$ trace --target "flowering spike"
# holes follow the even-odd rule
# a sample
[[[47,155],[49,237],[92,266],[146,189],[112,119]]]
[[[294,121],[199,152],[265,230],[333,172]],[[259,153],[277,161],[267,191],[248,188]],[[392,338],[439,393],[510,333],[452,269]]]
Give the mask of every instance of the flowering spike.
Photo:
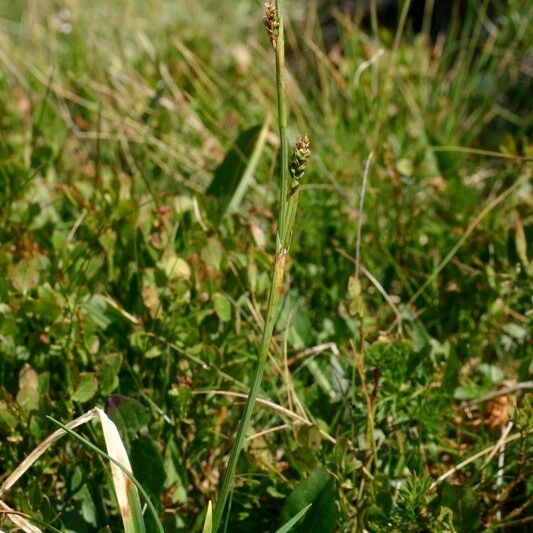
[[[298,181],[303,175],[306,166],[311,154],[309,136],[306,134],[298,140],[293,149],[289,166],[290,173],[293,179]]]
[[[277,44],[277,40],[279,32],[279,21],[276,8],[271,0],[265,4],[265,11],[264,22],[266,30],[271,42],[272,46],[275,51]]]

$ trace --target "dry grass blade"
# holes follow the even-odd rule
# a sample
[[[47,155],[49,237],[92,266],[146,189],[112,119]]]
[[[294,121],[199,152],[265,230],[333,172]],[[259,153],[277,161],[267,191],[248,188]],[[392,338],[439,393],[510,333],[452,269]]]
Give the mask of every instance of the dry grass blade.
[[[24,514],[18,512],[12,509],[0,499],[0,513],[7,515],[10,520],[19,528],[26,533],[42,533],[42,530],[36,526],[32,524],[26,519]]]
[[[126,532],[135,532],[143,529],[139,529],[139,523],[136,510],[140,509],[140,503],[137,489],[130,479],[112,462],[111,467],[113,481],[121,514]],[[125,449],[115,425],[100,408],[95,408],[65,425],[68,430],[72,430],[98,417],[101,423],[109,456],[122,465],[131,473],[131,466]],[[55,442],[68,433],[62,428],[55,431],[45,439],[28,455],[6,479],[0,487],[0,496],[8,491]],[[10,520],[25,531],[32,532],[40,532],[41,530],[27,521],[23,516],[12,510],[5,503],[1,502],[0,508],[9,513]]]
[[[36,461],[58,440],[66,434],[63,429],[58,429],[41,442],[14,470],[4,481],[0,487],[0,495],[2,495],[15,485],[15,484]],[[7,514],[10,520],[16,525],[24,531],[30,533],[41,533],[40,529],[29,522],[22,514],[15,511],[2,501],[0,499],[0,509]],[[94,418],[97,411],[93,409],[67,424],[70,430],[82,425],[88,422]]]
[[[310,421],[294,412],[269,400],[261,398],[257,398],[257,402],[293,419],[298,422],[309,426],[314,425]],[[207,391],[194,391],[193,394],[209,394],[222,395],[226,396],[240,398],[245,399],[249,396],[246,394],[237,392],[220,390],[211,390]]]
[[[489,464],[491,460],[495,457],[497,453],[505,448],[506,440],[514,424],[511,421],[506,427],[502,428],[502,433],[500,438],[496,444],[494,448],[489,454],[484,463],[483,466],[484,467]]]
[[[67,434],[63,429],[58,429],[41,442],[15,469],[5,480],[0,487],[0,496],[10,489],[39,458],[58,440]],[[92,420],[96,415],[96,410],[92,409],[83,415],[70,422],[66,426],[70,429],[74,429]]]
[[[130,531],[134,532],[138,531],[142,523],[142,512],[140,518],[135,516],[140,508],[140,501],[137,489],[131,479],[113,462],[111,462],[111,470],[113,483],[123,522],[125,531]],[[131,473],[132,469],[127,453],[116,426],[109,418],[101,408],[95,409],[101,423],[107,450],[109,456],[122,465],[125,469]]]
[[[517,440],[521,437],[524,437],[533,433],[533,429],[524,434],[520,433],[516,433],[510,436],[505,436],[499,440],[496,444],[488,447],[473,455],[447,471],[436,479],[430,486],[429,490],[436,488],[441,483],[466,466],[487,455],[493,457],[501,447]]]
[[[533,390],[533,381],[527,381],[519,383],[493,391],[479,398],[476,398],[469,401],[464,405],[465,408],[469,408],[473,407],[477,404],[492,400],[499,397],[508,395],[513,394],[518,394],[525,390]]]
[[[258,397],[256,402],[291,418],[296,422],[300,423],[307,426],[314,426],[313,422],[286,408],[269,400]],[[231,391],[217,390],[210,390],[208,391],[194,391],[193,394],[212,394],[247,399],[248,395],[241,393]],[[337,443],[336,439],[320,428],[317,428],[322,436],[334,444]]]

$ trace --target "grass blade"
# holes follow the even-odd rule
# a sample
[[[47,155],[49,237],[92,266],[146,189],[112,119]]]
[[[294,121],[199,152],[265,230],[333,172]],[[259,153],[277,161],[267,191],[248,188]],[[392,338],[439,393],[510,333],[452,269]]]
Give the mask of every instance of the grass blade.
[[[204,524],[202,531],[202,533],[212,533],[213,529],[212,504],[211,499],[208,504],[208,506],[205,519]]]
[[[145,531],[139,496],[136,486],[123,470],[116,465],[115,462],[111,462],[111,470],[114,487],[124,527],[125,533],[140,533]],[[102,426],[106,446],[109,456],[131,473],[132,469],[127,453],[116,426],[109,418],[102,409],[97,408],[96,411]]]
[[[42,530],[36,526],[33,525],[28,519],[25,514],[17,512],[11,508],[0,499],[0,516],[6,515],[9,519],[12,522],[25,533],[42,533]]]
[[[304,517],[311,507],[313,503],[310,503],[304,508],[300,511],[288,521],[279,528],[275,533],[286,533],[290,531],[293,527],[300,519]]]
[[[98,447],[57,420],[50,416],[46,416],[49,419],[73,437],[80,441],[84,446],[98,454],[102,457],[107,459],[121,470],[134,484],[145,500],[156,525],[158,533],[164,533],[164,530],[156,510],[149,496],[136,477],[121,464],[108,454]]]

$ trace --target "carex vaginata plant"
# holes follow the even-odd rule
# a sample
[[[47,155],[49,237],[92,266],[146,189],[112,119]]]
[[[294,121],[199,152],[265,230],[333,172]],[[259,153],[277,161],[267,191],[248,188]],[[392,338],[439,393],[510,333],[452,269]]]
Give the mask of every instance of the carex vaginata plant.
[[[307,134],[300,138],[293,149],[290,161],[287,134],[287,107],[285,93],[285,63],[282,0],[276,0],[275,4],[270,1],[266,6],[264,21],[265,27],[276,56],[276,79],[279,133],[280,137],[280,153],[279,157],[280,199],[275,259],[267,305],[267,312],[254,374],[249,393],[230,454],[227,468],[223,477],[220,491],[213,518],[213,532],[219,528],[233,482],[238,461],[259,391],[278,314],[283,287],[284,277],[292,236],[299,196],[299,184],[310,156],[310,144]]]

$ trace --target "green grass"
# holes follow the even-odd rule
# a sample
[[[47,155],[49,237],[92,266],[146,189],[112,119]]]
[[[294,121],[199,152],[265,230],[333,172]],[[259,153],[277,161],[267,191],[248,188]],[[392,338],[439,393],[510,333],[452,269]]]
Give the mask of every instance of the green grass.
[[[275,531],[301,512],[295,531],[383,531],[472,531],[509,525],[526,531],[531,490],[526,468],[531,424],[531,236],[530,54],[533,7],[527,1],[491,2],[491,19],[483,15],[488,2],[473,2],[465,16],[434,42],[413,33],[408,19],[401,35],[380,26],[378,35],[338,14],[340,47],[324,50],[312,2],[284,0],[289,144],[308,131],[314,153],[300,187],[299,207],[283,297],[259,394],[229,500],[227,531]],[[0,447],[1,483],[56,426],[46,416],[65,423],[100,405],[118,425],[137,478],[158,510],[165,531],[201,531],[209,500],[216,510],[221,482],[249,388],[261,338],[275,253],[279,195],[278,130],[271,125],[264,146],[255,139],[268,116],[276,117],[275,58],[262,24],[263,3],[242,1],[54,2],[0,2]],[[62,531],[122,530],[106,460],[67,437],[48,450],[0,499],[12,508]],[[246,159],[234,174],[221,164],[240,133],[248,131],[229,160],[260,154],[239,205],[208,186],[217,174],[229,182],[253,167]],[[96,446],[104,447],[100,427],[88,425],[76,430]],[[363,214],[359,209],[364,167],[371,152]],[[505,386],[515,391],[495,401],[484,396]],[[437,484],[440,477],[478,452],[479,456]],[[487,453],[507,432],[508,444]],[[12,524],[2,515],[0,526],[9,531]],[[147,532],[156,526],[145,513]]]

